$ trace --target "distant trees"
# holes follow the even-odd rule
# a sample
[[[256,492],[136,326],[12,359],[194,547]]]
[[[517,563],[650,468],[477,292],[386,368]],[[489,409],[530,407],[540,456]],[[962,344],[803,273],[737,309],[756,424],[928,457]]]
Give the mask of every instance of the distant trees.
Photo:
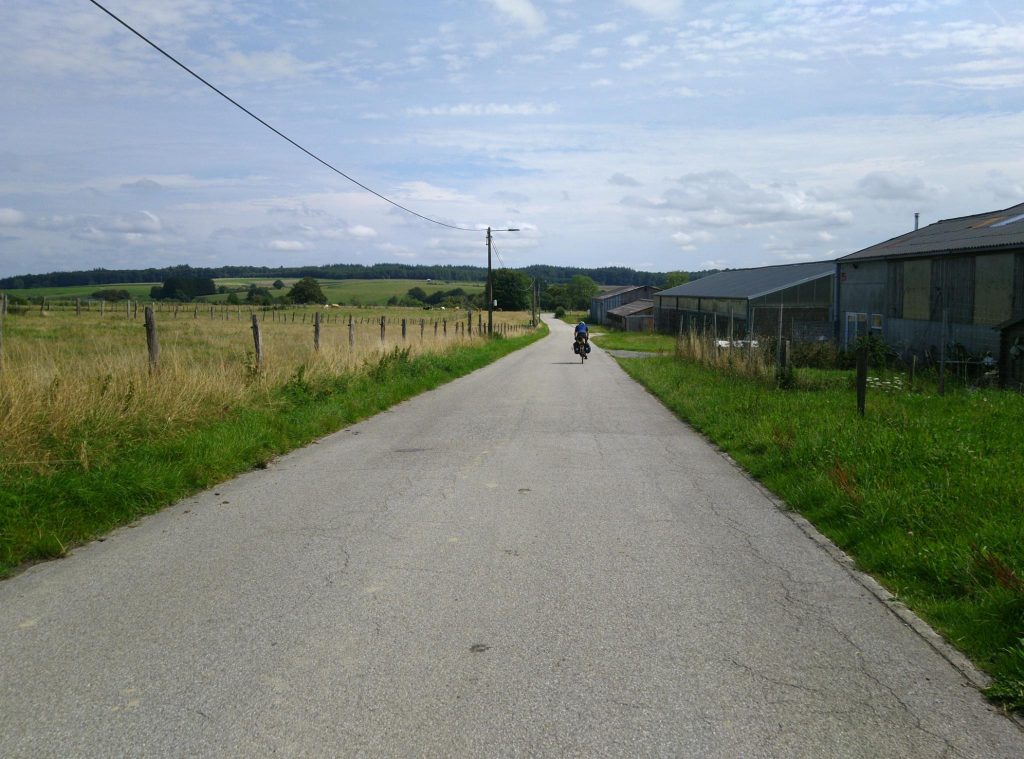
[[[317,280],[311,277],[304,277],[293,285],[287,296],[291,302],[301,304],[323,304],[327,302],[327,297],[323,292]]]
[[[154,286],[150,292],[151,298],[155,300],[167,300],[190,301],[197,297],[216,294],[217,290],[213,279],[189,277],[172,277],[165,280],[162,286]]]
[[[280,279],[278,279],[273,282],[272,286],[275,290],[279,290],[284,288],[285,286],[284,282]]]
[[[493,295],[499,309],[512,311],[527,310],[531,307],[531,281],[526,275],[519,271],[510,269],[498,269],[493,272]]]
[[[465,291],[461,288],[455,288],[448,290],[437,290],[429,295],[421,286],[414,286],[403,296],[393,296],[387,301],[388,305],[395,306],[418,307],[444,306],[449,307],[461,307],[466,304],[468,297]]]
[[[102,289],[92,293],[92,298],[105,301],[112,302],[131,299],[131,295],[127,290],[119,289]]]
[[[667,289],[690,282],[690,273],[683,271],[672,271],[665,274],[664,288]]]
[[[445,282],[480,282],[486,280],[486,268],[480,266],[414,265],[393,263],[368,265],[358,264],[336,264],[324,266],[285,267],[231,266],[200,268],[183,265],[161,268],[113,270],[99,269],[31,275],[27,274],[0,279],[0,288],[11,289],[46,287],[118,285],[126,283],[165,282],[173,278],[230,279],[247,278],[281,282],[281,288],[274,282],[273,289],[282,290],[285,286],[283,279],[312,277],[320,279],[394,279],[431,280]],[[638,271],[625,267],[586,268],[545,265],[533,265],[519,270],[527,276],[545,283],[565,284],[575,275],[584,275],[604,285],[663,285],[665,276],[661,273]]]
[[[574,310],[589,310],[591,303],[591,299],[601,290],[595,281],[586,275],[577,275],[572,277],[569,283],[566,287],[566,291],[570,306]]]

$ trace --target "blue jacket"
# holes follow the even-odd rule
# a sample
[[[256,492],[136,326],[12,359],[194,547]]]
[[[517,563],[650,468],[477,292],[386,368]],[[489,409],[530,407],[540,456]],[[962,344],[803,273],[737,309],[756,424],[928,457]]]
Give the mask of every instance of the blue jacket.
[[[576,325],[574,335],[578,335],[581,334],[588,335],[588,329],[586,324],[581,322],[581,323]]]

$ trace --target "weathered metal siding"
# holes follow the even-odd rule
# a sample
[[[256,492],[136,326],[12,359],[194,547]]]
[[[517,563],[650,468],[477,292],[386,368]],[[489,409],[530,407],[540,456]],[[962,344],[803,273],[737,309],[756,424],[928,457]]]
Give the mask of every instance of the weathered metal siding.
[[[642,299],[651,299],[656,288],[652,286],[643,286],[605,298],[592,298],[590,312],[590,318],[595,324],[608,325],[608,312],[623,305]]]
[[[841,321],[845,312],[876,313],[881,314],[886,312],[885,306],[886,302],[887,263],[883,261],[863,261],[855,263],[841,263],[839,267],[839,279],[840,277],[838,312]],[[905,273],[905,278],[910,275]]]
[[[931,359],[938,360],[942,337],[942,325],[940,321],[897,319],[886,319],[882,338],[901,355],[916,354],[920,356],[926,355]],[[989,351],[994,356],[998,354],[1000,341],[998,331],[989,326],[961,324],[950,322],[947,327],[946,346],[962,345],[969,353],[980,356]]]
[[[899,353],[937,356],[942,343],[943,312],[947,315],[946,346],[962,345],[970,354],[979,356],[989,351],[995,355],[999,350],[999,335],[992,327],[1009,319],[1016,308],[1015,290],[1022,286],[1017,282],[1021,268],[1020,253],[967,256],[940,256],[894,261],[860,261],[855,269],[852,263],[841,263],[839,322],[841,344],[848,346],[857,335],[875,331]]]
[[[1014,294],[1014,275],[1016,259],[1014,253],[978,256],[975,271],[976,282],[975,289],[977,294],[975,299],[973,320],[975,324],[992,326],[1008,321],[1013,316]]]
[[[753,335],[777,335],[779,324],[779,304],[783,306],[783,336],[790,339],[805,340],[832,339],[833,323],[834,276],[827,276],[767,294],[750,300],[743,298],[706,298],[655,295],[655,324],[658,331],[675,333],[692,329],[703,332],[715,331],[720,335],[728,335],[730,330],[735,338],[747,337],[751,332],[747,319],[753,319]]]

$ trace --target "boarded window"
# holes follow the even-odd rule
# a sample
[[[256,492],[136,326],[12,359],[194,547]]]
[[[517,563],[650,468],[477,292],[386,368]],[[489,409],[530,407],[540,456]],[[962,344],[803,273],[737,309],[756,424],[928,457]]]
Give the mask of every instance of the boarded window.
[[[948,311],[948,319],[950,323],[971,324],[973,319],[974,295],[974,257],[958,257],[946,256],[933,259],[931,269],[931,321],[942,321],[944,309]]]
[[[928,320],[930,316],[931,284],[931,262],[927,259],[919,259],[905,261],[903,276],[904,287],[902,319]]]
[[[975,300],[973,324],[993,326],[1009,320],[1013,313],[1013,291],[1015,260],[1014,254],[978,255],[975,264],[975,291],[978,295]]]

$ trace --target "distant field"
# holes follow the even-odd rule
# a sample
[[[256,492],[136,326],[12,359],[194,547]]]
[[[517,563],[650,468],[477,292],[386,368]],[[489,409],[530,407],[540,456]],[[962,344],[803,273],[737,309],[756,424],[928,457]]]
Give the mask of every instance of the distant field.
[[[412,287],[419,287],[428,294],[460,288],[468,294],[475,294],[483,292],[485,283],[449,282],[439,280],[385,279],[366,280],[361,279],[337,280],[317,279],[329,303],[361,305],[384,305],[392,296],[403,297]],[[296,278],[282,279],[286,287],[279,291],[273,291],[272,286],[274,279],[242,278],[215,280],[218,285],[229,287],[247,287],[252,284],[269,289],[276,294],[284,294],[296,282]],[[216,295],[206,300],[224,300],[227,295]]]
[[[468,294],[483,293],[485,283],[449,282],[438,280],[386,279],[370,280],[357,279],[343,280],[318,279],[329,303],[360,305],[384,305],[392,296],[403,297],[412,287],[420,287],[428,294],[460,288]],[[151,288],[162,283],[134,283],[41,288],[7,289],[8,295],[35,299],[41,297],[57,300],[89,299],[95,291],[107,289],[127,290],[135,300],[148,301]],[[216,285],[231,288],[247,288],[251,284],[266,288],[276,295],[284,294],[296,282],[296,278],[282,279],[286,287],[276,292],[272,287],[275,278],[232,278],[215,280]],[[220,294],[199,299],[214,302],[226,300],[228,294]]]
[[[140,283],[72,286],[64,287],[49,287],[0,290],[0,292],[5,292],[11,297],[21,297],[33,299],[41,297],[58,300],[73,300],[77,298],[86,299],[90,298],[95,291],[111,289],[128,291],[134,299],[148,302],[151,288],[162,283],[153,283]]]

